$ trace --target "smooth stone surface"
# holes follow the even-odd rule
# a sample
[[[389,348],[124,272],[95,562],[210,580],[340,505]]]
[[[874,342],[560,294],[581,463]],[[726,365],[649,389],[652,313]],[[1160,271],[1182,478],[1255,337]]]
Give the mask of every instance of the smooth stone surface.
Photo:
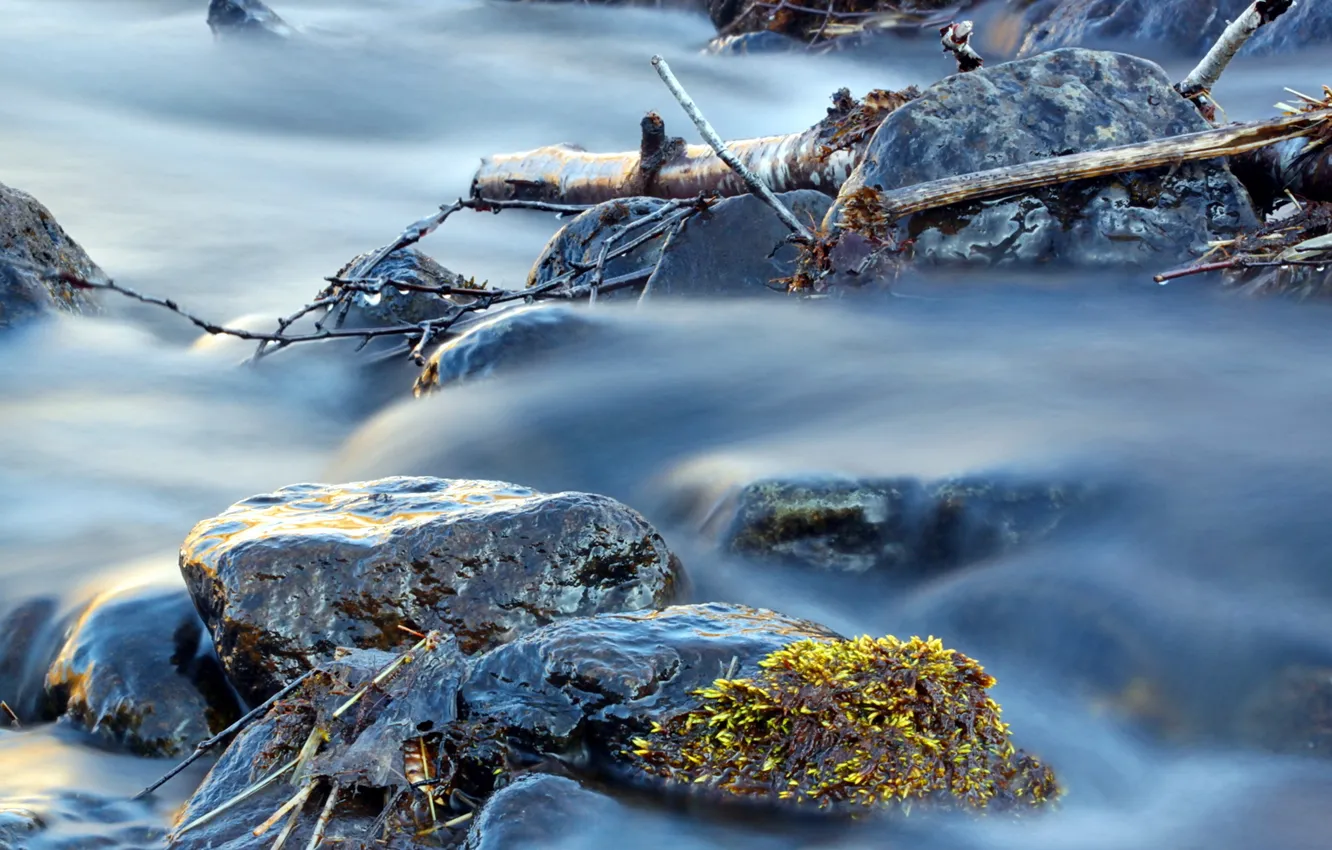
[[[0,614],[0,697],[25,723],[54,719],[55,715],[47,705],[44,682],[45,675],[64,642],[67,626],[61,614],[61,605],[59,599],[44,596],[24,600]],[[8,716],[0,718],[0,724],[8,725]]]
[[[63,282],[40,279],[30,271],[21,270],[2,261],[6,257],[40,267],[66,272],[84,279],[95,280],[105,277],[102,271],[56,221],[51,212],[31,195],[0,183],[0,330],[27,322],[54,311],[82,314],[98,312],[98,304],[91,292],[79,289]]]
[[[240,715],[238,703],[226,680],[192,601],[183,588],[142,587],[108,592],[94,599],[72,627],[69,636],[44,679],[49,708],[61,714],[60,722],[93,734],[110,746],[149,757],[177,757],[192,751],[196,743],[227,726]]]
[[[796,253],[794,246],[782,244],[790,232],[767,206],[750,194],[722,199],[709,210],[691,217],[663,254],[664,234],[649,240],[621,258],[606,261],[604,281],[638,270],[650,270],[661,261],[647,291],[636,286],[606,293],[604,299],[644,298],[697,297],[776,296],[782,288],[772,289],[773,282],[794,273]],[[528,286],[539,286],[573,270],[580,265],[594,264],[608,235],[626,222],[645,217],[660,208],[664,201],[652,198],[635,198],[603,203],[578,216],[552,238],[529,274]],[[778,195],[797,217],[812,226],[823,218],[831,203],[828,195],[810,190],[801,190]],[[585,285],[590,282],[591,271],[575,274],[572,285]],[[626,244],[642,234],[634,229],[616,244]]]
[[[475,660],[460,692],[463,718],[479,718],[499,729],[515,748],[538,755],[565,755],[593,775],[608,771],[615,773],[620,751],[634,735],[649,729],[651,722],[692,708],[698,700],[691,693],[724,675],[743,677],[754,673],[760,660],[777,649],[800,639],[834,639],[840,636],[819,624],[745,606],[710,603],[672,607],[658,612],[607,615],[564,621],[528,634]]]
[[[403,647],[415,641],[398,626],[423,631],[439,628],[457,637],[464,652],[483,651],[557,619],[608,611],[628,611],[669,605],[679,589],[683,570],[658,533],[636,512],[610,498],[582,493],[547,494],[500,482],[401,477],[341,485],[302,484],[245,500],[220,515],[197,524],[182,546],[180,564],[193,598],[208,625],[230,679],[249,700],[258,701],[330,656],[336,646],[387,649]]]
[[[1040,482],[1002,476],[979,476],[928,482],[917,479],[841,479],[833,477],[764,480],[745,485],[732,499],[719,541],[723,549],[745,557],[789,563],[835,572],[884,574],[899,578],[917,578],[994,557],[1050,537],[1066,522],[1082,519],[1095,509],[1099,491],[1088,485]]]
[[[442,387],[474,381],[527,366],[535,365],[553,355],[572,356],[584,345],[604,340],[616,332],[611,324],[599,319],[599,314],[579,306],[560,304],[537,304],[507,310],[470,328],[460,336],[437,347],[431,355],[415,385],[415,393],[419,396]]]
[[[711,209],[690,220],[664,251],[656,273],[642,296],[645,301],[676,297],[704,297],[785,296],[785,287],[776,281],[793,275],[798,251],[795,246],[783,243],[791,233],[770,208],[753,194],[724,199]],[[822,220],[833,202],[829,196],[813,190],[786,192],[779,196],[798,219],[812,227]]]
[[[863,186],[886,191],[978,170],[1010,166],[1072,152],[1087,151],[1208,129],[1210,125],[1173,90],[1171,78],[1155,63],[1121,54],[1080,50],[1062,50],[946,78],[891,114],[869,142],[864,160],[844,186],[824,226],[838,227],[848,198]],[[963,203],[915,214],[893,225],[887,234],[900,245],[910,239],[917,264],[981,265],[1054,264],[1101,268],[1109,266],[1161,268],[1199,256],[1209,240],[1225,238],[1257,224],[1247,193],[1222,162],[1208,161],[1050,187],[1015,197]]]
[[[522,777],[498,791],[485,804],[473,822],[463,846],[467,850],[518,850],[559,846],[566,838],[585,832],[608,818],[623,814],[621,805],[611,798],[587,789],[572,779],[551,775],[531,774]]]
[[[353,304],[344,321],[344,327],[389,327],[406,324],[413,324],[449,316],[457,308],[457,298],[414,289],[399,288],[387,283],[377,293],[358,292],[351,296]],[[475,283],[467,278],[446,268],[433,258],[408,245],[391,253],[362,275],[367,278],[381,278],[387,281],[396,281],[411,286],[473,288]],[[346,277],[358,263],[368,259],[380,249],[374,249],[358,255],[341,268],[335,277]]]

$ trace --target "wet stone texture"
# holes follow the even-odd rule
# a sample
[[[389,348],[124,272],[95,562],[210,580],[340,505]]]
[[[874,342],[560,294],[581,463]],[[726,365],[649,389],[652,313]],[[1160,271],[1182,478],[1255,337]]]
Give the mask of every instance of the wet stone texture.
[[[174,757],[189,753],[197,742],[224,728],[239,715],[238,703],[226,680],[193,604],[183,588],[140,588],[107,593],[95,599],[78,619],[45,678],[48,706],[60,715],[61,722],[92,733],[109,745],[143,756]]]
[[[857,480],[836,478],[759,481],[746,486],[733,497],[721,535],[723,549],[750,559],[764,559],[846,573],[879,573],[899,578],[921,577],[1003,554],[1053,535],[1062,525],[1092,516],[1106,495],[1087,484],[1040,483],[991,476],[924,482],[914,478]]]
[[[749,194],[723,199],[708,210],[692,217],[664,250],[665,234],[659,235],[620,258],[606,261],[604,281],[639,270],[649,271],[662,260],[646,291],[636,287],[609,292],[602,297],[626,299],[681,297],[728,297],[779,294],[769,284],[794,273],[796,250],[783,242],[790,233],[765,204]],[[580,215],[551,239],[529,275],[528,286],[538,286],[570,272],[577,272],[571,281],[575,286],[589,284],[592,272],[577,269],[594,265],[605,240],[617,227],[655,212],[666,202],[651,197],[605,202]],[[778,195],[798,218],[813,225],[822,219],[831,203],[828,196],[812,190],[799,190]],[[643,233],[632,229],[611,248],[630,243]]]
[[[582,344],[602,340],[613,331],[608,323],[598,320],[599,314],[577,306],[549,304],[528,306],[507,310],[470,328],[458,337],[441,345],[431,354],[415,386],[415,395],[420,396],[440,388],[485,378],[536,363],[553,354],[571,355]]]
[[[825,224],[839,226],[848,200],[861,189],[890,190],[978,170],[1009,166],[1059,155],[1134,143],[1210,128],[1194,107],[1175,93],[1169,76],[1155,63],[1121,54],[1070,49],[948,77],[887,117],[868,145],[865,159],[847,182]],[[902,243],[912,239],[915,260],[928,264],[1061,264],[1089,267],[1118,266],[1159,268],[1198,257],[1209,240],[1229,237],[1257,223],[1247,192],[1222,162],[1207,161],[1050,187],[1014,197],[963,203],[910,216],[875,236]]]
[[[100,279],[104,274],[78,244],[62,229],[48,209],[27,193],[0,184],[0,330],[18,325],[54,310],[75,313],[97,313],[97,304],[91,293],[58,281],[41,280],[30,272],[18,269],[2,261],[6,257],[40,267],[66,272],[87,279]]]
[[[260,0],[211,0],[208,10],[207,23],[215,38],[238,38],[276,41],[291,37],[295,32],[282,18]]]
[[[446,268],[431,257],[411,246],[393,252],[363,274],[364,278],[385,280],[386,284],[377,292],[358,292],[351,296],[353,305],[343,320],[345,327],[386,327],[404,324],[415,324],[449,315],[457,306],[457,298],[419,290],[395,287],[388,283],[394,281],[411,286],[471,288],[476,286],[475,282]],[[378,249],[359,254],[338,271],[337,278],[348,277],[358,264],[368,260]]]
[[[1149,49],[1201,59],[1230,21],[1246,10],[1253,0],[1124,0],[1112,4],[1099,0],[1063,0],[1057,3],[1042,3],[1016,13],[1024,16],[1020,56],[1031,56],[1057,48],[1080,46]],[[1275,21],[1261,28],[1245,47],[1240,56],[1257,56],[1284,53],[1332,42],[1332,8],[1325,2],[1298,2]]]
[[[37,597],[22,601],[10,608],[0,610],[0,634],[4,638],[0,643],[0,699],[16,712],[23,723],[54,718],[45,705],[44,676],[63,643],[66,626],[60,615],[60,601],[53,597]],[[8,724],[9,718],[4,716],[0,721],[0,728]]]
[[[463,846],[467,850],[517,850],[557,846],[569,836],[585,833],[589,827],[621,810],[621,805],[609,797],[584,788],[572,779],[545,774],[531,774],[520,778],[496,793],[483,807],[473,822]]]
[[[457,638],[464,652],[483,651],[557,619],[601,612],[657,608],[671,602],[682,581],[682,569],[657,532],[637,513],[608,497],[579,493],[546,494],[500,482],[403,477],[340,485],[298,485],[242,501],[217,517],[198,523],[183,545],[180,562],[188,587],[215,640],[219,655],[233,683],[251,701],[260,700],[331,655],[335,647],[398,649],[413,639],[399,627],[421,631],[441,629]]]

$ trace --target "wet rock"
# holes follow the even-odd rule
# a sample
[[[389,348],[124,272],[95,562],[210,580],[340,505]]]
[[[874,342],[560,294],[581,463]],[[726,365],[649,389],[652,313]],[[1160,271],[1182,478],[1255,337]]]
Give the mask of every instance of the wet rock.
[[[113,591],[97,597],[79,617],[44,680],[50,707],[62,714],[61,721],[94,734],[108,744],[144,756],[173,757],[188,753],[196,743],[230,724],[239,714],[239,706],[227,683],[193,603],[184,589],[147,587]]]
[[[46,824],[38,814],[27,808],[0,803],[0,846],[8,848],[21,848],[26,846],[28,841],[36,834],[45,830]]]
[[[1015,197],[965,203],[920,213],[888,226],[869,215],[879,192],[978,170],[1014,165],[1055,155],[1102,148],[1202,130],[1210,126],[1191,104],[1177,96],[1166,73],[1154,63],[1126,55],[1082,50],[1062,50],[946,78],[888,116],[870,142],[864,160],[844,186],[824,225],[847,228],[864,238],[901,244],[910,239],[917,262],[980,265],[1057,263],[1078,266],[1148,266],[1155,268],[1196,258],[1211,240],[1229,237],[1257,223],[1247,192],[1222,162],[1201,162],[1050,187]]]
[[[1277,670],[1267,682],[1258,683],[1247,700],[1238,707],[1234,736],[1239,742],[1277,753],[1307,755],[1325,758],[1332,757],[1332,667],[1300,666],[1287,667]]]
[[[38,597],[23,601],[0,614],[0,634],[5,638],[0,644],[0,697],[25,723],[54,719],[55,715],[46,704],[44,685],[45,674],[62,645],[67,629],[60,614],[60,603],[55,597]],[[0,725],[8,725],[8,717],[0,717]]]
[[[663,256],[664,234],[651,239],[622,257],[606,262],[604,281],[641,270],[645,276],[662,260],[645,298],[774,295],[770,282],[793,274],[796,254],[794,247],[783,244],[789,233],[768,207],[750,194],[723,199],[707,211],[693,216],[675,237]],[[607,237],[624,223],[642,218],[658,210],[665,202],[649,197],[603,203],[580,215],[551,239],[530,273],[528,286],[538,286],[571,272],[573,285],[589,284],[593,266]],[[801,190],[778,195],[799,219],[813,223],[821,220],[831,203],[827,195],[811,190]],[[638,298],[641,286],[605,293],[604,298]],[[632,230],[618,244],[626,244],[642,234]]]
[[[84,279],[100,279],[105,274],[60,226],[47,208],[27,193],[0,184],[0,329],[19,325],[55,310],[79,314],[97,312],[97,303],[90,292],[76,288],[64,282],[47,280],[3,262],[4,257],[43,268],[66,272]]]
[[[560,622],[528,634],[477,658],[461,688],[462,717],[478,719],[501,732],[513,748],[540,756],[557,755],[592,773],[615,771],[620,749],[654,722],[687,710],[697,702],[692,692],[724,675],[744,676],[754,673],[761,658],[798,639],[834,639],[839,636],[822,626],[769,611],[736,605],[701,604],[671,607],[663,611],[600,616]]]
[[[458,305],[458,298],[406,287],[434,287],[479,288],[476,282],[446,268],[431,257],[410,246],[393,252],[361,274],[364,278],[381,279],[407,285],[399,288],[387,283],[376,292],[357,292],[351,295],[352,306],[343,321],[346,327],[388,327],[405,324],[415,324],[449,315]],[[343,279],[379,250],[375,249],[358,255],[341,268],[336,276]]]
[[[260,0],[211,0],[208,10],[207,23],[215,38],[238,38],[265,40],[284,40],[295,34],[294,29]]]
[[[411,642],[399,626],[421,631],[440,628],[455,636],[466,653],[489,649],[520,633],[571,616],[659,607],[671,602],[682,580],[681,567],[656,531],[637,513],[610,498],[582,493],[544,494],[519,486],[495,482],[399,477],[336,486],[303,484],[244,500],[219,516],[198,523],[182,546],[180,566],[231,680],[250,701],[260,700],[329,656],[336,646],[389,649]]]
[[[771,296],[783,294],[785,288],[774,282],[793,275],[798,251],[795,246],[784,243],[790,232],[760,199],[749,194],[725,199],[687,224],[661,256],[657,271],[642,295],[644,300],[674,297],[700,297]],[[828,196],[814,190],[801,190],[781,194],[781,198],[800,220],[812,224],[821,221],[833,202]]]
[[[1022,16],[1025,33],[1019,55],[1029,57],[1048,50],[1066,47],[1120,47],[1138,50],[1154,48],[1166,54],[1202,57],[1220,35],[1228,23],[1250,6],[1252,0],[1131,0],[1110,4],[1097,0],[1066,0],[1051,4],[1038,4],[1035,8],[1016,10]],[[1325,3],[1297,3],[1271,24],[1261,28],[1242,50],[1239,56],[1256,56],[1290,52],[1332,41],[1332,9]]]
[[[630,198],[600,204],[575,217],[551,238],[529,272],[527,287],[541,286],[565,275],[573,275],[571,280],[575,285],[588,282],[604,241],[619,227],[646,217],[660,209],[667,202],[654,198]],[[609,281],[634,272],[650,270],[659,255],[664,235],[658,235],[620,257],[606,260],[602,280]],[[627,289],[600,294],[602,298],[637,298],[637,290]],[[616,244],[624,245],[643,234],[632,230]]]
[[[806,45],[798,39],[776,32],[766,30],[757,32],[718,36],[709,42],[703,53],[711,55],[735,55],[788,53],[806,50]]]
[[[586,789],[572,779],[544,774],[531,774],[520,778],[496,793],[484,806],[473,822],[463,846],[466,850],[518,850],[524,848],[557,846],[565,837],[582,832],[589,826],[617,813],[623,808],[611,798]]]
[[[504,311],[470,328],[464,333],[435,349],[416,383],[415,392],[418,397],[444,386],[468,382],[536,363],[556,353],[571,355],[584,343],[602,340],[614,331],[608,323],[598,320],[598,314],[576,306],[560,304],[538,304]]]
[[[766,480],[747,485],[734,496],[720,537],[723,549],[748,558],[767,559],[838,572],[885,574],[904,579],[925,576],[1002,554],[1051,536],[1063,525],[1088,517],[1100,503],[1103,492],[1089,485],[1033,482],[995,476],[927,482],[912,478],[863,480],[828,478]]]

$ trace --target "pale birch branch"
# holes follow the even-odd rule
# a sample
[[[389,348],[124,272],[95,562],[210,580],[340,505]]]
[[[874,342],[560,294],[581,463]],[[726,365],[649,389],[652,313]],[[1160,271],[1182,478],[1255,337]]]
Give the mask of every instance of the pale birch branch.
[[[1205,56],[1177,87],[1184,97],[1191,99],[1209,92],[1218,81],[1222,73],[1234,57],[1260,28],[1274,20],[1294,5],[1293,0],[1256,0],[1228,26]]]

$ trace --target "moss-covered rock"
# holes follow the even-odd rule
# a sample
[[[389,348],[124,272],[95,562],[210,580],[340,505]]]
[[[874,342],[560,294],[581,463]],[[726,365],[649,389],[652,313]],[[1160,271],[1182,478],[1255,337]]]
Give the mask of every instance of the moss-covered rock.
[[[756,677],[719,679],[710,687],[698,690],[699,706],[655,725],[651,734],[635,739],[631,753],[647,770],[673,782],[706,785],[734,795],[769,797],[825,807],[874,806],[891,803],[1012,811],[1040,806],[1060,794],[1052,771],[1034,758],[1014,749],[998,706],[986,692],[995,682],[975,661],[933,640],[888,638],[841,641],[801,641],[780,649],[761,661]]]

